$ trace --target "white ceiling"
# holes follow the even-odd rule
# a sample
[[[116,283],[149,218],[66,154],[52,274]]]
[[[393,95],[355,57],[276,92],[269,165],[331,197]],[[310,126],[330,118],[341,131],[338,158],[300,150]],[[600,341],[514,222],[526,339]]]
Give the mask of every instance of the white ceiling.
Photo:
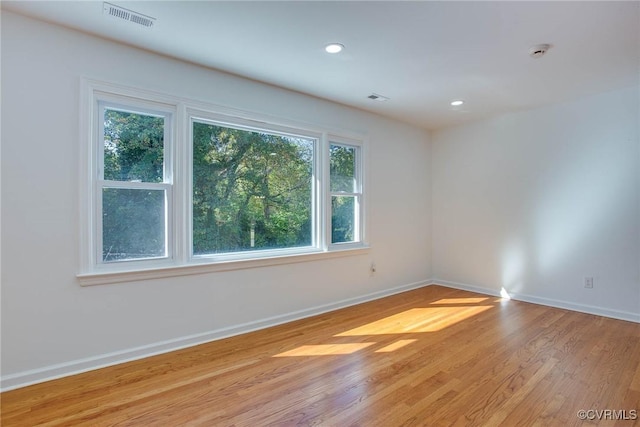
[[[2,8],[182,59],[377,113],[430,129],[435,129],[498,114],[574,99],[580,96],[640,84],[640,2],[445,2],[355,1],[351,2],[135,1],[111,0],[115,4],[157,19],[153,27],[147,28],[104,15],[102,2],[58,2],[2,1]],[[533,59],[528,56],[529,47],[540,42],[554,45],[544,58]],[[339,42],[347,46],[343,52],[333,56],[324,52],[323,47],[330,42]],[[372,101],[366,98],[373,92],[389,97],[387,102]],[[448,105],[452,99],[465,99],[465,106],[455,108]]]

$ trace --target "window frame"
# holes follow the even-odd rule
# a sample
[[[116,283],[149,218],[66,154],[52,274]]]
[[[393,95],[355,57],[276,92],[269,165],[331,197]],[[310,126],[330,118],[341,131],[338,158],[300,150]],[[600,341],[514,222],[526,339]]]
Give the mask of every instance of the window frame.
[[[94,194],[95,201],[94,220],[95,228],[93,232],[96,240],[95,245],[95,261],[98,266],[105,264],[121,263],[130,263],[134,266],[142,267],[153,262],[160,263],[167,259],[173,259],[175,251],[172,244],[175,240],[173,228],[173,154],[173,134],[175,111],[160,104],[148,103],[130,102],[126,105],[121,104],[119,99],[115,102],[103,99],[106,97],[98,96],[96,102],[97,112],[94,125],[98,133],[95,137],[97,156],[93,157],[97,164],[95,170],[97,175],[94,179],[96,187]],[[165,256],[142,258],[136,258],[114,261],[103,261],[103,190],[107,188],[160,191],[164,192],[164,213],[165,219],[164,238]],[[106,180],[104,176],[104,143],[101,144],[97,142],[104,139],[104,116],[107,109],[118,111],[164,118],[163,159],[163,178],[161,182]]]
[[[80,178],[79,182],[80,220],[79,283],[83,286],[143,280],[267,266],[362,254],[370,250],[366,239],[365,194],[366,137],[362,134],[338,129],[330,129],[271,116],[212,104],[194,100],[90,79],[82,77],[80,105]],[[312,186],[312,246],[234,252],[209,255],[193,255],[193,217],[192,213],[193,157],[192,135],[194,118],[217,125],[249,131],[261,131],[272,134],[305,138],[314,140]],[[165,190],[166,257],[102,262],[102,240],[101,217],[102,189],[112,187],[161,189]],[[102,174],[104,158],[103,125],[99,119],[106,106],[117,110],[165,116],[164,166],[164,180],[160,183],[105,181]],[[359,184],[358,241],[331,244],[331,194],[329,184],[329,148],[332,143],[357,148],[357,180]]]
[[[330,160],[328,154],[327,159],[327,181],[325,188],[327,194],[326,201],[327,228],[325,231],[325,238],[329,249],[334,250],[344,248],[351,248],[366,245],[365,232],[365,203],[364,192],[365,188],[364,179],[364,149],[365,145],[363,140],[349,138],[342,136],[330,134],[327,138],[327,143],[326,150],[329,154],[330,146],[335,145],[355,149],[355,162],[354,169],[355,191],[351,192],[337,191],[331,191],[329,166]],[[338,242],[334,243],[332,240],[332,198],[335,196],[345,196],[354,197],[354,206],[356,211],[354,214],[354,240],[349,242]]]
[[[318,178],[322,172],[318,166],[318,160],[322,138],[322,133],[286,126],[249,120],[241,118],[231,117],[218,113],[201,109],[187,108],[186,114],[188,123],[186,142],[188,146],[186,153],[188,159],[193,159],[193,123],[198,122],[252,132],[262,132],[274,135],[299,137],[314,140],[311,192],[312,208],[312,228],[311,245],[300,247],[296,247],[272,249],[262,249],[212,254],[193,254],[193,163],[189,161],[187,167],[188,184],[187,199],[186,203],[188,231],[186,238],[188,251],[188,260],[192,263],[207,263],[271,257],[321,252],[324,244],[323,239],[319,239],[322,225],[318,212],[318,208],[321,203]]]

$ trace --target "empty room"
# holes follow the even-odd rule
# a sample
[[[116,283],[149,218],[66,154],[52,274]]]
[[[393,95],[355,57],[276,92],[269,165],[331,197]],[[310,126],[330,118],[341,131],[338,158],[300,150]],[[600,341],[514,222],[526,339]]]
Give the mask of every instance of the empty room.
[[[524,426],[640,426],[640,2],[230,1],[5,1],[1,1],[0,406],[2,426]]]

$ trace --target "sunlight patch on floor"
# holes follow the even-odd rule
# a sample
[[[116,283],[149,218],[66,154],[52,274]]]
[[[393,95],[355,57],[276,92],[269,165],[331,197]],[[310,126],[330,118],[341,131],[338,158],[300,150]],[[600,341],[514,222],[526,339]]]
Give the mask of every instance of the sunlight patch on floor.
[[[486,306],[440,307],[418,308],[411,309],[367,324],[336,335],[337,336],[352,336],[373,335],[396,334],[430,332],[435,332],[478,314],[493,307],[488,305]]]
[[[489,303],[490,297],[470,297],[468,298],[445,298],[432,302],[429,307],[415,308],[409,309],[366,324],[335,335],[333,337],[356,337],[436,332],[470,318],[495,306]],[[294,349],[275,355],[274,357],[324,356],[331,355],[348,355],[379,343],[377,342],[357,342],[355,343],[343,343],[303,345]],[[418,341],[417,339],[399,339],[374,351],[376,353],[388,353],[393,352]],[[380,343],[381,346],[390,341],[385,337],[385,343]]]
[[[335,355],[348,355],[377,343],[371,342],[366,342],[364,343],[327,344],[313,345],[304,345],[289,351],[284,352],[276,355],[273,357],[289,357],[312,356]]]

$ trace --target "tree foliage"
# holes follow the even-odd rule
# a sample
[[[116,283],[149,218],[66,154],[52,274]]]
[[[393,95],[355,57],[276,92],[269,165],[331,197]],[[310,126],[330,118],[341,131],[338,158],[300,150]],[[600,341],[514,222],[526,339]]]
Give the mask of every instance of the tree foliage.
[[[163,182],[164,142],[164,118],[114,110],[106,110],[104,126],[104,180],[126,181]]]
[[[102,195],[103,199],[103,260],[108,262],[124,259],[134,259],[164,256],[165,251],[165,244],[164,225],[165,221],[164,196],[164,191],[156,190],[112,188],[105,188]]]
[[[356,168],[356,151],[354,147],[330,144],[330,190],[335,193],[354,193],[356,182],[355,178]],[[355,237],[355,219],[354,215],[355,209],[355,196],[351,195],[346,195],[334,194],[331,198],[331,239],[332,243],[337,243],[352,242]]]
[[[163,256],[165,252],[165,224],[164,191],[143,189],[107,188],[102,191],[103,260],[108,261]],[[107,109],[104,118],[104,180],[116,181],[163,182],[164,145],[164,118],[153,116]]]
[[[235,128],[195,121],[192,130],[192,230],[193,254],[200,255],[253,250],[308,246],[313,242],[312,190],[313,186],[314,142],[310,139]],[[165,252],[165,193],[163,189],[117,188],[106,185],[102,192],[103,212],[103,257],[105,261],[162,256]],[[164,181],[164,118],[146,114],[125,112],[107,109],[104,118],[104,181],[160,183]],[[332,214],[332,243],[353,241],[354,235],[356,148],[331,143],[329,159]]]
[[[236,129],[196,122],[193,126],[193,237],[195,254],[202,254],[268,248],[277,248],[311,245],[311,199],[313,142],[309,140]]]

